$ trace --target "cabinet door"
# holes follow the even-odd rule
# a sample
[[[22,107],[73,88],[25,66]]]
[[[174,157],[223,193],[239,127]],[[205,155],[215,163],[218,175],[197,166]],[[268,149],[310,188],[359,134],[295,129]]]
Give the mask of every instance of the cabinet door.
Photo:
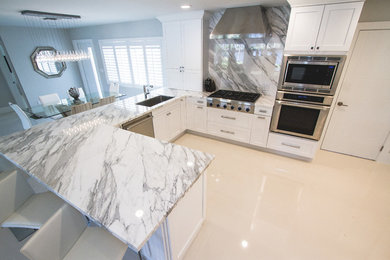
[[[183,64],[185,71],[202,71],[202,20],[198,19],[196,20],[188,20],[182,22],[182,46],[183,60]]]
[[[204,133],[208,132],[207,131],[207,113],[206,106],[191,104],[189,104],[187,108],[187,114],[188,124],[187,122],[188,129],[199,132]]]
[[[316,51],[348,51],[351,44],[356,27],[359,19],[363,4],[363,2],[357,2],[353,3],[339,4],[325,5],[324,13],[318,37],[316,47]]]
[[[202,77],[202,72],[200,71],[188,71],[184,69],[184,72],[182,72],[183,79],[183,83],[182,84],[181,89],[195,91],[201,91],[203,90]]]
[[[166,121],[165,123],[168,127],[168,131],[167,135],[169,136],[168,142],[169,141],[176,137],[182,132],[181,123],[181,106],[180,102],[176,102],[169,110],[170,111],[165,112],[166,117]]]
[[[165,69],[179,69],[180,66],[182,66],[182,52],[181,45],[182,47],[181,32],[181,22],[167,22],[163,24],[164,43],[164,47]]]
[[[183,86],[182,82],[183,80],[183,73],[178,69],[166,69],[165,72],[164,87],[169,88],[181,89]]]
[[[187,128],[187,110],[186,101],[186,97],[184,97],[180,99],[181,121],[181,131],[184,132]]]
[[[170,136],[169,129],[168,125],[166,121],[166,113],[160,113],[162,114],[153,115],[153,124],[154,128],[155,138],[164,141],[168,141],[170,140]]]
[[[298,7],[292,8],[286,41],[285,51],[314,51],[314,49],[320,26],[324,8],[323,4],[318,6]]]
[[[266,147],[269,131],[270,121],[270,117],[266,116],[256,116],[253,121],[253,126],[252,124],[250,143],[251,144],[262,147]]]

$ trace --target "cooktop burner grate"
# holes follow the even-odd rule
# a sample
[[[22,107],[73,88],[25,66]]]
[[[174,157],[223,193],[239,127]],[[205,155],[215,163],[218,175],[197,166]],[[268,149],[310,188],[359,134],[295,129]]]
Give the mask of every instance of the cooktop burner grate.
[[[232,100],[247,102],[251,102],[253,103],[262,95],[258,93],[243,92],[235,91],[223,90],[219,90],[208,96],[211,97],[216,98],[220,98]]]

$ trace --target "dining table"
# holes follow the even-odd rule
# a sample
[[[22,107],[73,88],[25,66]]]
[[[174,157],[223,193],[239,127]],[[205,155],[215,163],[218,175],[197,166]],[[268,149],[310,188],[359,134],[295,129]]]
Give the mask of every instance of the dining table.
[[[24,109],[28,114],[32,118],[51,118],[62,115],[62,116],[66,116],[70,115],[71,110],[72,106],[77,105],[81,103],[91,102],[93,106],[99,105],[100,99],[111,96],[115,96],[116,99],[120,99],[126,96],[126,94],[121,93],[105,92],[99,93],[85,93],[85,97],[79,97],[79,101],[77,103],[73,98],[69,97],[64,99],[61,99],[61,103],[50,105],[44,105],[40,104]]]

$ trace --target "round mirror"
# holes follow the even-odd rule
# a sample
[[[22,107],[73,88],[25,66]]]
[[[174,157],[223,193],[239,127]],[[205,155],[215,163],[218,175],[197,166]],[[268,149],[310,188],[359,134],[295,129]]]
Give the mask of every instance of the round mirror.
[[[66,64],[65,62],[61,62],[49,61],[41,58],[45,56],[49,56],[55,53],[56,51],[57,50],[52,47],[37,47],[34,51],[30,57],[33,65],[34,70],[41,75],[47,78],[49,78],[60,77],[65,70],[66,68]]]

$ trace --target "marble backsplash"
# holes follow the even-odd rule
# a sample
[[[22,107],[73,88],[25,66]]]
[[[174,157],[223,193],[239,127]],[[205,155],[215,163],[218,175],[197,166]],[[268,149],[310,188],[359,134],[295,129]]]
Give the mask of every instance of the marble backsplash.
[[[271,35],[262,39],[209,39],[209,75],[215,82],[218,89],[223,89],[261,93],[265,95],[275,95],[277,87],[283,55],[290,11],[290,6],[282,6],[278,7],[265,7],[265,11],[266,17],[271,28]],[[220,10],[214,12],[210,18],[209,27],[210,34],[222,16],[225,10]]]

